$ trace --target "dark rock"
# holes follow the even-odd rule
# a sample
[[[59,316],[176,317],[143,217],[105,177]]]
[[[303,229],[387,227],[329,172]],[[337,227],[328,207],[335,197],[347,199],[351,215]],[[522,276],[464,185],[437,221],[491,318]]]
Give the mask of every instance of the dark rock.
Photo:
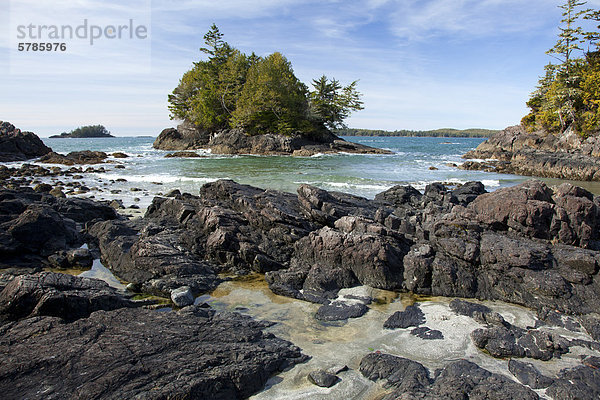
[[[333,304],[324,305],[319,308],[315,316],[316,319],[324,321],[335,321],[346,320],[350,318],[357,318],[362,316],[367,313],[368,309],[366,305],[360,303],[348,305],[350,304],[331,303]]]
[[[523,384],[535,389],[541,389],[546,388],[553,383],[553,379],[542,375],[532,364],[526,363],[511,359],[508,364],[509,371]]]
[[[339,379],[336,375],[323,370],[312,371],[308,376],[308,380],[315,385],[327,388],[331,387],[336,384]]]
[[[557,400],[596,399],[600,397],[600,370],[586,365],[562,370],[558,375],[554,382],[546,391],[546,395]]]
[[[233,313],[215,314],[212,310],[199,307],[187,307],[178,312],[159,312],[141,309],[125,309],[92,313],[89,317],[67,324],[50,317],[33,318],[2,326],[0,337],[0,388],[5,398],[55,399],[64,398],[134,398],[157,399],[175,398],[236,399],[246,398],[263,388],[269,376],[306,359],[296,346],[261,331],[268,325]]]
[[[13,321],[31,317],[44,315],[58,317],[70,321],[89,316],[93,312],[99,310],[111,310],[126,307],[133,307],[133,303],[126,299],[103,281],[50,272],[42,272],[37,274],[16,276],[0,293],[0,319]]]
[[[410,327],[417,327],[425,322],[425,316],[418,306],[412,305],[406,307],[404,311],[398,311],[396,312],[386,320],[383,326],[388,329],[398,329],[396,328],[404,329]]]
[[[78,164],[94,164],[103,163],[108,156],[105,152],[86,150],[84,151],[77,151],[67,154],[66,156],[53,152],[43,155],[38,161],[42,163],[71,165]]]
[[[456,199],[457,203],[463,206],[467,205],[473,201],[479,196],[486,193],[484,185],[480,182],[468,182],[455,189],[451,192],[453,197]]]
[[[241,129],[227,129],[215,132],[210,132],[200,129],[186,120],[175,129],[169,128],[162,131],[153,144],[154,148],[164,150],[191,150],[203,148],[207,148],[216,154],[286,154],[300,156],[308,156],[320,153],[347,152],[354,153],[391,154],[391,152],[345,141],[325,129],[320,132],[315,132],[310,135],[295,134],[289,135],[283,135],[267,133],[258,135],[249,135]]]
[[[451,310],[460,315],[472,317],[477,313],[483,314],[493,312],[490,308],[484,305],[474,303],[459,299],[455,299],[450,302],[449,306]]]
[[[195,152],[189,151],[180,151],[178,152],[170,153],[165,155],[165,158],[198,158],[202,157],[202,156]]]
[[[405,358],[379,353],[370,353],[361,360],[359,370],[363,376],[373,381],[385,379],[389,385],[397,389],[397,393],[417,393],[426,391],[431,383],[428,370],[424,366],[417,362]]]
[[[449,364],[440,372],[428,393],[432,398],[437,399],[459,400],[466,399],[496,399],[499,397],[506,400],[532,400],[540,398],[537,394],[530,389],[519,384],[502,375],[492,373],[482,368],[471,362],[465,360],[461,360]]]
[[[111,156],[115,158],[126,158],[130,157],[126,154],[121,152],[116,152],[111,154]]]
[[[43,183],[36,185],[34,188],[35,191],[41,193],[48,193],[53,189],[51,185]]]
[[[535,329],[531,330],[525,330],[512,326],[508,327],[502,326],[494,326],[490,328],[478,329],[472,332],[471,337],[476,347],[486,350],[491,355],[498,358],[507,357],[515,357],[519,358],[526,357],[547,361],[555,357],[559,357],[569,351],[569,344],[567,340],[560,336],[539,330]]]
[[[410,186],[395,186],[391,188],[384,192],[380,193],[375,196],[375,200],[389,202],[395,206],[399,206],[407,204],[412,205],[417,205],[421,202],[422,198],[422,194],[418,190],[413,187],[409,185]]]
[[[55,196],[53,197],[62,198],[66,198],[66,196],[64,192],[59,188],[54,188],[48,192],[50,193],[48,194]]]
[[[410,334],[418,337],[425,340],[440,340],[444,339],[443,333],[441,331],[437,330],[433,330],[428,327],[419,327],[412,330],[411,330]]]
[[[42,156],[52,151],[49,147],[45,146],[41,139],[32,132],[23,132],[8,122],[0,121],[0,162],[23,161]]]

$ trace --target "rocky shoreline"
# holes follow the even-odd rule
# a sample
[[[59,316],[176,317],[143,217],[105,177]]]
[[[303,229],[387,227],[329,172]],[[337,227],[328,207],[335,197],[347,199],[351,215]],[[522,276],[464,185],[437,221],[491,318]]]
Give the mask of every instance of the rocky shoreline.
[[[392,154],[389,151],[349,142],[338,137],[326,130],[317,134],[309,136],[297,134],[288,136],[273,134],[268,134],[249,136],[244,131],[237,129],[227,129],[216,132],[207,132],[199,130],[189,122],[184,122],[176,128],[168,128],[163,130],[154,142],[153,147],[161,150],[178,151],[203,149],[208,150],[215,154],[231,154],[282,155],[309,156],[317,154],[337,153],[341,152],[367,154]]]
[[[538,132],[528,133],[523,126],[514,126],[497,133],[473,150],[463,156],[467,159],[477,159],[486,161],[467,161],[458,168],[468,170],[475,170],[540,177],[555,178],[580,181],[600,181],[600,141],[595,136],[584,139],[579,136],[569,129],[559,136]]]
[[[502,392],[508,398],[539,398],[531,379],[549,383],[543,388],[546,398],[571,398],[568,393],[590,393],[589,399],[597,395],[598,374],[593,366],[600,353],[600,329],[598,271],[600,260],[598,231],[600,198],[567,183],[553,190],[537,180],[487,194],[477,181],[452,190],[440,184],[429,185],[423,194],[410,187],[396,186],[371,200],[303,185],[297,195],[247,186],[229,180],[206,184],[198,196],[174,192],[168,197],[156,197],[143,218],[127,221],[106,205],[83,199],[58,198],[29,189],[0,189],[3,233],[0,237],[3,263],[0,300],[2,363],[9,367],[0,380],[4,391],[38,398],[41,386],[52,399],[73,392],[85,397],[160,396],[186,395],[207,398],[245,398],[263,387],[270,375],[307,359],[296,347],[263,331],[270,325],[238,314],[216,312],[202,302],[167,314],[144,309],[149,302],[132,300],[134,292],[170,298],[175,290],[186,287],[196,296],[213,291],[227,276],[263,273],[273,293],[318,304],[316,320],[343,322],[370,312],[372,299],[341,293],[358,285],[437,296],[498,300],[530,307],[538,313],[539,326],[517,327],[489,309],[466,302],[449,305],[457,313],[475,319],[483,327],[470,333],[474,345],[496,358],[512,358],[515,375],[530,387],[469,362],[448,363],[442,372],[433,373],[417,362],[379,353],[366,354],[359,371],[368,379],[385,381],[390,399],[400,395],[446,398],[463,386],[472,394]],[[129,284],[127,293],[118,292],[99,281],[40,271],[45,267],[78,268],[98,256],[111,271]],[[552,360],[575,349],[587,354],[576,369],[542,377],[518,359]],[[444,332],[428,328],[418,308],[391,314],[387,329],[412,329],[422,340],[443,339]],[[67,364],[75,371],[88,371],[99,378],[92,381],[65,375],[57,383],[44,370],[63,370]],[[585,333],[586,339],[571,339],[545,330],[549,326]],[[41,370],[26,348],[35,348],[49,368]],[[94,361],[97,350],[113,358],[110,368]],[[177,362],[165,370],[160,364],[177,348]],[[158,391],[149,391],[154,376],[166,376]],[[166,342],[160,331],[177,332],[177,342]],[[109,337],[124,326],[129,333],[116,342]],[[229,340],[213,341],[212,328],[227,335]],[[319,372],[314,374],[313,381],[336,383]],[[82,243],[89,243],[89,255],[75,253]],[[73,332],[83,330],[93,336],[73,337]],[[213,348],[197,355],[197,346]],[[140,336],[149,338],[145,344],[137,343]],[[210,361],[213,350],[219,360]],[[62,345],[74,350],[61,352]]]
[[[129,219],[116,212],[116,204],[72,197],[36,179],[86,173],[80,167],[48,168],[24,164],[18,168],[0,167],[0,328],[0,386],[6,398],[196,398],[219,399],[290,396],[298,388],[316,398],[356,396],[360,392],[364,398],[492,398],[523,399],[596,399],[600,394],[600,197],[568,183],[552,188],[536,180],[488,193],[479,181],[452,188],[435,182],[421,192],[410,186],[397,186],[369,199],[302,184],[296,194],[258,188],[226,180],[205,184],[197,195],[175,191],[154,198],[143,217]],[[256,276],[281,307],[262,318],[260,301],[241,306],[234,296],[231,309],[218,303],[218,292],[234,289],[238,280]],[[330,338],[322,333],[349,326],[361,340],[344,352],[328,348]],[[97,279],[75,276],[101,261],[121,282],[116,287]],[[288,318],[310,326],[315,336],[300,340]],[[94,158],[103,163],[108,155],[82,152],[65,157],[73,162]],[[409,303],[380,299],[376,291],[415,298]],[[281,316],[291,308],[301,310],[300,316]]]

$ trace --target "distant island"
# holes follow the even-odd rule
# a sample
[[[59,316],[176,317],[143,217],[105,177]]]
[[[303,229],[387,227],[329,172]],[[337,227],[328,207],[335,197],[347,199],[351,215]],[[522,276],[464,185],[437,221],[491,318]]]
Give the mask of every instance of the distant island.
[[[64,132],[59,135],[50,136],[50,138],[109,138],[114,137],[104,126],[100,125],[95,125],[91,126],[83,126],[75,129],[70,132]]]
[[[420,131],[408,130],[397,130],[393,131],[365,129],[347,128],[342,128],[334,131],[335,134],[339,136],[371,136],[394,137],[460,137],[483,138],[488,138],[500,131],[496,130],[480,129],[475,128],[462,130],[449,128],[445,128],[433,130]]]

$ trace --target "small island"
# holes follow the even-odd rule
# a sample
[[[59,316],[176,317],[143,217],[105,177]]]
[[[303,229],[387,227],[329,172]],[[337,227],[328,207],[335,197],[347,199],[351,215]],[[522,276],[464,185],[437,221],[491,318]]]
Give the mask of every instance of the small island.
[[[195,62],[191,70],[185,73],[168,99],[171,118],[184,121],[178,127],[163,130],[154,143],[154,148],[164,150],[191,150],[204,148],[220,154],[288,154],[306,156],[318,153],[333,153],[338,152],[388,154],[389,151],[348,142],[331,133],[333,129],[345,127],[343,122],[352,112],[364,109],[356,80],[345,86],[335,79],[330,79],[324,75],[312,81],[312,90],[295,76],[290,62],[279,51],[261,58],[254,53],[246,55],[225,42],[217,26],[213,24],[210,31],[204,36],[206,47],[199,49],[208,56],[207,60]]]
[[[64,132],[59,135],[50,136],[50,138],[110,138],[115,137],[102,125],[92,125],[86,126],[79,127],[75,129],[70,132]]]

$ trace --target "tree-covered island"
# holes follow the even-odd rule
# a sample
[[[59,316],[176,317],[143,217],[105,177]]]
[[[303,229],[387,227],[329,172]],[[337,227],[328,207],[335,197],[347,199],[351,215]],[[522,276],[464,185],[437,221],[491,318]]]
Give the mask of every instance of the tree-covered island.
[[[70,132],[64,132],[59,135],[50,136],[50,138],[106,138],[115,137],[102,125],[92,125],[86,126],[79,127],[75,129]]]
[[[310,88],[295,76],[291,63],[279,51],[261,58],[254,53],[246,55],[226,42],[217,26],[213,24],[208,33],[204,36],[205,46],[200,49],[207,58],[194,63],[191,69],[184,74],[178,85],[168,97],[171,118],[184,121],[177,129],[165,129],[153,144],[156,148],[172,150],[188,149],[205,147],[220,153],[234,153],[287,154],[306,155],[316,152],[334,152],[339,151],[379,153],[384,151],[343,141],[332,133],[332,129],[345,127],[344,121],[351,113],[363,109],[361,95],[357,89],[357,80],[345,85],[324,75],[312,81]]]

